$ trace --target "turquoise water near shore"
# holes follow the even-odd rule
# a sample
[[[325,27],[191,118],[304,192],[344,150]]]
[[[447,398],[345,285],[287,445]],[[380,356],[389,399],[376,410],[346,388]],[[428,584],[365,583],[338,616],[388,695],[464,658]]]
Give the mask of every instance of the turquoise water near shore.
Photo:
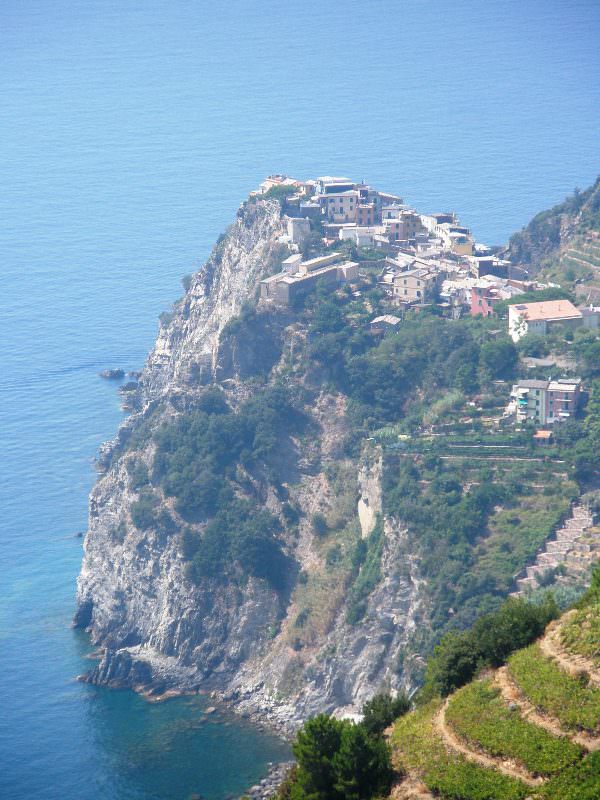
[[[103,367],[140,368],[155,336],[158,315],[180,294],[179,278],[199,265],[245,195],[268,173],[279,171],[296,175],[347,174],[400,194],[423,210],[455,209],[481,241],[501,243],[535,213],[594,180],[599,169],[600,91],[600,6],[593,0],[470,2],[345,2],[285,4],[269,1],[121,3],[114,0],[24,0],[0,5],[1,116],[0,137],[0,340],[3,346],[0,395],[0,797],[57,800],[182,800],[195,791],[212,800],[240,792],[264,773],[268,762],[288,755],[285,744],[226,714],[205,718],[202,697],[150,704],[129,692],[110,692],[73,681],[87,666],[88,639],[70,628],[82,543],[74,534],[85,529],[87,494],[94,479],[92,460],[100,443],[113,435],[122,417],[114,385],[97,377]]]

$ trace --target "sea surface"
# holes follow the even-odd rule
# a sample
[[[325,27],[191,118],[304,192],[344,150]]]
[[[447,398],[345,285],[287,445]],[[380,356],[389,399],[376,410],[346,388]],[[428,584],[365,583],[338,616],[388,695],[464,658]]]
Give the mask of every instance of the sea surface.
[[[268,762],[288,755],[287,745],[226,714],[205,715],[202,697],[150,704],[132,693],[92,688],[73,679],[90,666],[87,636],[70,628],[82,545],[75,533],[85,530],[87,495],[94,479],[93,459],[101,442],[113,435],[122,418],[115,386],[97,376],[106,367],[140,368],[155,336],[158,316],[181,293],[180,278],[200,264],[242,200],[267,173],[282,172],[301,177],[344,173],[400,195],[423,211],[456,210],[481,242],[500,243],[538,211],[593,181],[600,168],[600,5],[597,0],[331,1],[232,0],[219,3],[196,0],[1,0],[0,11],[0,798],[8,800],[185,800],[195,791],[212,800],[241,791],[264,774]]]

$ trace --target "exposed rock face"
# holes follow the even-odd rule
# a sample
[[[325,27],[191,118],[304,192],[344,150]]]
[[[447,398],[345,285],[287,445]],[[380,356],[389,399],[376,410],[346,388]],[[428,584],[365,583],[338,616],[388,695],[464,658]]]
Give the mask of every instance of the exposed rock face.
[[[351,625],[346,620],[348,588],[353,576],[338,570],[326,596],[324,618],[312,639],[296,647],[293,629],[299,613],[296,575],[317,576],[316,586],[331,579],[311,526],[311,514],[323,511],[335,514],[340,503],[326,466],[343,464],[354,523],[367,538],[381,516],[382,453],[368,449],[359,463],[353,463],[339,449],[346,430],[344,397],[320,392],[307,411],[319,435],[281,447],[279,476],[289,489],[289,500],[304,512],[297,527],[284,532],[286,551],[296,566],[287,590],[278,594],[263,580],[250,578],[243,586],[209,578],[197,586],[188,579],[180,535],[150,529],[140,530],[131,522],[130,509],[137,495],[118,450],[128,443],[137,459],[149,466],[153,456],[152,440],[131,440],[149,419],[160,422],[188,405],[206,383],[221,380],[232,402],[252,392],[252,384],[243,380],[254,368],[255,349],[222,341],[223,327],[256,295],[259,279],[274,271],[281,254],[282,213],[276,200],[246,204],[165,324],[139,380],[138,410],[127,421],[114,441],[102,449],[100,464],[104,471],[90,495],[89,525],[78,589],[76,624],[89,630],[94,644],[103,648],[103,658],[88,678],[91,682],[151,691],[211,689],[246,713],[263,718],[290,732],[308,715],[325,710],[354,714],[377,689],[413,688],[413,662],[405,657],[406,644],[417,625],[427,616],[414,544],[399,520],[384,519],[380,582],[368,598],[365,617]],[[255,319],[252,335],[281,338],[279,350],[260,346],[262,369],[278,371],[278,357],[289,357],[305,337],[285,312],[272,312]],[[282,500],[265,475],[250,475],[262,505],[282,517]],[[161,498],[172,513],[169,498]]]
[[[507,253],[512,262],[526,264],[532,273],[539,271],[540,267],[558,262],[562,252],[570,246],[574,239],[581,238],[583,234],[600,232],[600,217],[598,213],[600,206],[600,177],[592,186],[582,192],[578,192],[561,203],[552,208],[537,214],[526,227],[511,237]]]
[[[374,530],[378,516],[382,511],[382,503],[381,484],[383,464],[382,463],[382,455],[379,451],[374,459],[366,461],[361,467],[358,477],[360,495],[358,503],[358,512],[362,535],[364,539]]]
[[[215,248],[208,261],[200,271],[194,275],[189,289],[185,296],[175,307],[172,320],[161,328],[154,349],[150,355],[141,379],[144,399],[150,401],[163,393],[185,390],[211,382],[216,376],[220,334],[228,321],[239,314],[245,301],[253,299],[259,280],[269,274],[278,248],[277,237],[284,232],[279,202],[273,200],[248,204],[239,210],[238,218]]]

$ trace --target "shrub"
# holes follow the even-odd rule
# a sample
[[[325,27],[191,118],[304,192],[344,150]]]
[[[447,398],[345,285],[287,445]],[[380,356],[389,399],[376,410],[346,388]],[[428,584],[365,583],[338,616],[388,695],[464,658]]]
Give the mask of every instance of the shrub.
[[[363,718],[362,724],[368,733],[374,735],[379,735],[396,719],[410,710],[410,702],[406,694],[402,692],[395,697],[388,693],[381,693],[377,694],[370,700],[365,703],[362,709]]]
[[[312,515],[311,521],[312,527],[314,534],[320,537],[325,536],[328,531],[328,527],[327,522],[325,516],[321,513],[316,513]]]
[[[383,547],[383,525],[380,517],[377,524],[367,540],[361,539],[357,544],[353,558],[353,564],[355,576],[354,582],[349,592],[346,620],[352,626],[362,619],[367,608],[367,600],[369,595],[377,585],[381,577],[381,571],[380,566]]]
[[[509,598],[498,611],[479,618],[469,630],[461,632],[451,631],[445,635],[435,649],[428,663],[422,697],[428,699],[438,694],[445,696],[468,682],[482,666],[500,666],[511,653],[533,641],[540,636],[549,622],[558,616],[559,610],[552,598],[548,598],[541,604],[529,603],[520,599]]]
[[[363,726],[346,721],[336,720],[325,714],[321,714],[308,721],[298,733],[293,748],[297,761],[296,772],[289,776],[283,790],[287,794],[279,795],[282,800],[287,797],[297,800],[368,800],[372,797],[388,795],[393,777],[389,746],[382,739],[370,735]]]
[[[126,463],[127,471],[129,475],[132,489],[137,490],[149,483],[149,475],[148,470],[144,462],[137,458],[129,458]]]
[[[136,528],[140,530],[145,530],[157,525],[157,516],[156,511],[157,501],[151,492],[141,492],[138,500],[132,503],[130,511],[132,520]]]
[[[195,543],[192,559],[191,578],[197,583],[203,578],[215,578],[219,579],[252,576],[266,580],[278,591],[284,587],[289,564],[277,535],[280,527],[278,519],[268,511],[256,508],[249,502],[229,496],[228,500],[223,499],[218,512]]]
[[[389,745],[383,739],[370,736],[363,726],[347,723],[343,727],[339,749],[332,760],[335,773],[335,789],[344,800],[366,800],[375,796],[380,797],[387,796],[391,787],[393,776]]]
[[[299,795],[292,790],[292,797],[309,797],[315,800],[329,800],[338,796],[335,787],[336,775],[333,762],[335,755],[339,750],[344,723],[325,714],[321,714],[307,721],[302,729],[298,732],[296,740],[293,746],[293,751],[298,763],[296,778],[296,786],[300,791]]]

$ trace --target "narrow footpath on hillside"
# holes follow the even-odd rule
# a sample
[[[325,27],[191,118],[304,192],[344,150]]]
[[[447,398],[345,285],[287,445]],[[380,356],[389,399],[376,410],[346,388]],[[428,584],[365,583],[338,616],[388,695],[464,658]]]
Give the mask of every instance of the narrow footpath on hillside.
[[[522,693],[509,674],[507,667],[502,667],[495,672],[495,684],[499,688],[503,698],[508,705],[513,704],[518,707],[523,718],[554,735],[568,738],[573,742],[590,751],[600,750],[600,738],[591,736],[582,732],[575,733],[564,730],[557,719],[540,712]]]
[[[510,777],[517,779],[530,786],[538,786],[543,782],[543,778],[534,778],[531,774],[511,760],[507,760],[492,756],[471,748],[468,743],[459,738],[446,721],[445,715],[449,700],[448,698],[434,718],[434,726],[448,749],[458,752],[468,760],[473,761],[484,767],[497,770]]]
[[[435,800],[434,796],[430,793],[426,786],[417,778],[408,775],[401,783],[397,784],[392,788],[391,795],[391,800]]]
[[[600,689],[600,670],[591,659],[584,656],[568,652],[564,647],[560,638],[561,628],[577,611],[569,611],[561,619],[554,622],[549,625],[544,636],[539,643],[540,649],[545,656],[553,660],[566,672],[575,678],[582,673],[587,673],[590,683]]]

